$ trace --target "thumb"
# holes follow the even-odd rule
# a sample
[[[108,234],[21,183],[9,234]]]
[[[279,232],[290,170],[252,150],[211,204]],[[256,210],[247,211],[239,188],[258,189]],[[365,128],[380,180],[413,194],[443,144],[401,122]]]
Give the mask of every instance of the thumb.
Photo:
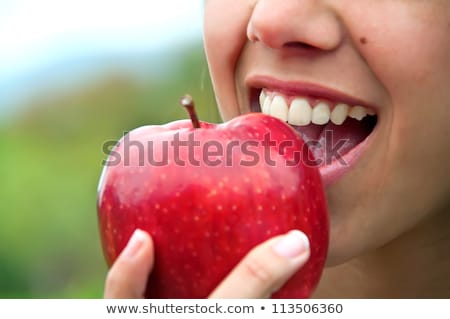
[[[277,236],[266,241],[252,249],[247,255],[212,293],[210,298],[268,298],[276,291],[281,288],[288,279],[308,260],[310,253],[308,239],[305,234],[297,230],[293,230],[284,235]]]
[[[131,237],[127,245],[116,260],[108,273],[106,280],[104,298],[110,298],[131,299],[138,298],[143,298],[146,287],[147,279],[152,269],[154,261],[154,249],[151,237],[144,231],[137,229]]]

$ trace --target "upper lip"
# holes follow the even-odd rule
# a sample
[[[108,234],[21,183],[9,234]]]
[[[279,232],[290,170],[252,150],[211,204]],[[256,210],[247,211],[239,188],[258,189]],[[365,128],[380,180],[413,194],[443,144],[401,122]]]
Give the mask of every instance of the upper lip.
[[[286,81],[274,78],[274,77],[262,75],[248,77],[245,82],[249,90],[263,88],[283,94],[293,96],[303,96],[312,98],[329,100],[329,101],[337,103],[344,103],[353,106],[361,106],[372,110],[377,113],[378,109],[377,107],[359,98],[351,96],[345,93],[317,84],[308,82],[296,81]]]

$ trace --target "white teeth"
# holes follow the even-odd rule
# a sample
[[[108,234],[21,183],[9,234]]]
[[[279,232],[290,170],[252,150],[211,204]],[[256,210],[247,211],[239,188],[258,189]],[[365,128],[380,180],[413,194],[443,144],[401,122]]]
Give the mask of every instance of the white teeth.
[[[361,106],[355,106],[351,108],[351,109],[348,116],[351,118],[361,121],[364,117],[368,114],[367,109]]]
[[[261,90],[261,92],[259,98],[259,102],[261,107],[263,106],[267,98],[267,96],[264,90]]]
[[[292,101],[289,109],[288,118],[288,123],[292,125],[301,126],[305,126],[311,124],[312,114],[312,109],[307,99],[301,98],[297,98]]]
[[[270,109],[272,101],[271,101],[270,97],[266,97],[262,105],[262,112],[265,114],[270,115]]]
[[[329,105],[323,102],[320,102],[319,104],[315,106],[312,112],[312,123],[318,125],[323,125],[329,122],[330,120],[330,110]]]
[[[277,118],[292,125],[299,126],[306,126],[312,123],[318,125],[324,125],[331,121],[336,125],[342,125],[348,117],[361,121],[366,115],[375,115],[374,111],[361,106],[355,106],[351,107],[343,103],[338,103],[331,112],[330,105],[326,102],[320,102],[313,108],[308,99],[303,97],[298,97],[293,99],[289,106],[286,99],[283,95],[272,93],[262,90],[259,97],[259,102],[263,113]]]
[[[283,97],[279,96],[275,96],[272,101],[272,102],[270,106],[270,115],[279,119],[285,122],[289,121],[288,120],[288,110],[289,112],[288,106],[285,99]]]
[[[336,105],[331,114],[331,116],[330,118],[333,124],[339,125],[343,124],[346,118],[347,118],[349,107],[347,104],[343,104],[341,103]]]

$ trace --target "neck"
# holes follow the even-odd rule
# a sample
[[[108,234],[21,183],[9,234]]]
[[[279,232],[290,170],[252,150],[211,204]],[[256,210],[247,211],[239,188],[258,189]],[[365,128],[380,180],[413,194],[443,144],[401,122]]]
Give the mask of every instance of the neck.
[[[341,265],[326,269],[314,297],[319,298],[450,298],[450,211],[447,210],[428,219],[407,233],[386,245],[366,255],[351,260]]]

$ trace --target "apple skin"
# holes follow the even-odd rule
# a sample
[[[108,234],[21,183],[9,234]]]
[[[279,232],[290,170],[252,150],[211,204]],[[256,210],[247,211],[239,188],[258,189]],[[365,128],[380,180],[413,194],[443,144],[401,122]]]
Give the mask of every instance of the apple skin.
[[[138,228],[146,231],[152,236],[155,247],[155,263],[147,284],[146,298],[206,298],[210,293],[253,247],[267,239],[294,229],[302,230],[309,238],[311,245],[311,253],[308,261],[279,291],[273,294],[272,298],[309,298],[321,277],[328,249],[329,232],[328,215],[322,182],[318,169],[300,161],[297,165],[286,165],[286,161],[292,160],[299,149],[304,159],[312,156],[302,140],[290,126],[275,118],[259,113],[249,113],[222,124],[212,124],[201,122],[201,128],[193,128],[190,120],[182,120],[159,126],[147,126],[136,129],[128,133],[129,141],[140,141],[148,152],[148,140],[153,142],[153,150],[159,150],[164,141],[173,141],[177,132],[181,140],[187,140],[190,133],[203,145],[207,141],[217,141],[225,146],[232,141],[244,142],[250,140],[261,142],[266,133],[270,133],[271,141],[292,141],[292,147],[285,148],[283,153],[277,146],[260,146],[250,149],[259,154],[261,160],[253,165],[238,165],[245,155],[236,148],[232,153],[232,165],[227,165],[225,160],[218,166],[207,165],[203,159],[197,166],[188,161],[189,155],[186,146],[180,150],[179,158],[186,160],[186,166],[177,165],[174,161],[174,152],[169,146],[169,158],[171,162],[164,166],[153,166],[146,159],[143,165],[139,165],[139,148],[130,146],[128,166],[122,161],[117,165],[105,167],[99,183],[97,208],[102,245],[107,262],[110,267],[127,243],[134,230]],[[123,138],[112,151],[124,156]],[[268,151],[276,165],[270,165],[262,158]],[[194,154],[196,159],[202,159],[202,147],[196,147]]]

